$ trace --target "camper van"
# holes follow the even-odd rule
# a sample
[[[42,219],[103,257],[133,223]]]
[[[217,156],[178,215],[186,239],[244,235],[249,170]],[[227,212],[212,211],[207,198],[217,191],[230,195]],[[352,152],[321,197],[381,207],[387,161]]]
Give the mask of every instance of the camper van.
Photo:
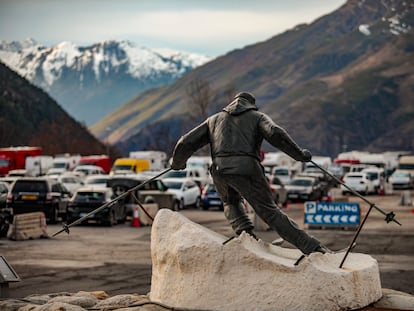
[[[124,158],[119,158],[117,159],[116,159],[111,169],[110,175],[129,174],[139,173],[143,171],[150,170],[150,161],[147,159]]]
[[[414,173],[414,155],[404,155],[406,156],[401,156],[399,160],[398,169],[403,170],[410,171],[413,175]]]
[[[129,154],[129,158],[134,159],[148,160],[150,165],[150,166],[149,170],[156,171],[165,169],[167,166],[167,155],[165,152],[161,151],[152,150],[149,150],[145,151],[131,151]]]

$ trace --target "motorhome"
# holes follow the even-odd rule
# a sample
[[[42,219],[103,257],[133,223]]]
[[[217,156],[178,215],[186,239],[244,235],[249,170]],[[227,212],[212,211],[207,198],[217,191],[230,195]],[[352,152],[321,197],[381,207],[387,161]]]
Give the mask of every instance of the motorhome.
[[[58,175],[66,171],[70,171],[74,169],[80,161],[81,157],[80,155],[75,155],[65,154],[63,155],[56,155],[54,159],[53,158],[53,163],[52,168],[49,169],[47,174],[50,175],[54,175],[52,174]]]
[[[125,158],[120,158],[116,159],[111,169],[110,175],[128,174],[132,174],[141,173],[139,172],[150,170],[150,161],[147,159]]]
[[[51,156],[30,156],[26,158],[25,168],[26,170],[26,175],[29,176],[33,177],[45,175],[48,171],[53,165],[53,157]]]
[[[165,152],[161,151],[151,150],[147,150],[149,151],[131,151],[129,154],[129,158],[135,159],[148,160],[150,165],[150,166],[149,170],[156,171],[165,169],[167,166],[167,155]]]
[[[410,171],[413,175],[414,173],[414,155],[404,155],[406,156],[401,156],[399,159],[398,169],[403,170]]]

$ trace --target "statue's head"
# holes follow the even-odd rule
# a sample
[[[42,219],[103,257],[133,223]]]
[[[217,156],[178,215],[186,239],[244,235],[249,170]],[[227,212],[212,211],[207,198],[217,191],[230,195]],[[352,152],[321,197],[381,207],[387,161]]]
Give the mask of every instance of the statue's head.
[[[245,99],[250,102],[250,103],[255,104],[255,99],[254,95],[248,92],[241,92],[237,94],[236,94],[234,98],[234,99],[241,98]]]

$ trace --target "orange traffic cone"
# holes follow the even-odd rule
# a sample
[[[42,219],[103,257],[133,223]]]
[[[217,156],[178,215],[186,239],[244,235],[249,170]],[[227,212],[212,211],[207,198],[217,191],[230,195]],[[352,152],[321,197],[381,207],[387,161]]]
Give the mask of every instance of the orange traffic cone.
[[[131,225],[133,227],[140,227],[140,223],[138,211],[138,207],[136,205],[134,208],[133,215],[133,219]]]

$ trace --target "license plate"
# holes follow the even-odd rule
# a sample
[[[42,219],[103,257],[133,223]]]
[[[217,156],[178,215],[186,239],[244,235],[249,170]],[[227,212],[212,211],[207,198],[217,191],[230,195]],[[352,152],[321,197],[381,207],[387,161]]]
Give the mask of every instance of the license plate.
[[[289,194],[288,197],[291,198],[298,198],[298,194]]]
[[[210,203],[212,205],[220,205],[221,203],[221,201],[219,200],[211,200]]]
[[[22,198],[24,200],[35,200],[37,199],[37,195],[23,195]]]

